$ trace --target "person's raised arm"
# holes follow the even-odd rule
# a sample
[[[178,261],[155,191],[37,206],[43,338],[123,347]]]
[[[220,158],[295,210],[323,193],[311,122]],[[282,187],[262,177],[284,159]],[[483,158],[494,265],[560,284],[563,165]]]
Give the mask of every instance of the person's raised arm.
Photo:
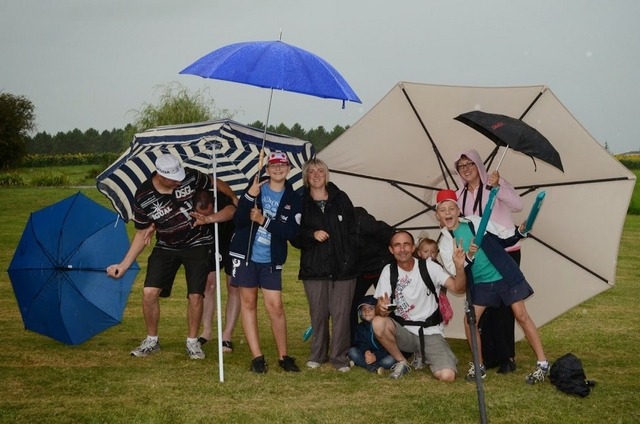
[[[461,242],[459,246],[453,237],[453,260],[456,272],[455,276],[451,277],[446,281],[445,286],[452,292],[458,294],[464,293],[466,289],[466,277],[465,268],[466,255]]]
[[[227,182],[222,180],[218,178],[216,178],[216,184],[217,190],[226,195],[230,198],[233,204],[233,205],[237,206],[238,204],[238,198],[234,191],[231,188]]]

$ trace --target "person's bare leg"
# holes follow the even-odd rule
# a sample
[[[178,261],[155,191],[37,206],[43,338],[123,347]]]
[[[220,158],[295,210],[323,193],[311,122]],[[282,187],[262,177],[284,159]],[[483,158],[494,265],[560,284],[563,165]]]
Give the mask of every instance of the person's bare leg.
[[[240,289],[237,287],[232,285],[232,277],[226,273],[227,296],[225,312],[225,321],[222,340],[227,341],[232,341],[233,333],[237,323],[238,318],[240,314]],[[229,348],[223,348],[224,351],[230,351]]]
[[[287,355],[287,330],[286,319],[282,299],[281,291],[275,290],[262,289],[262,292],[266,309],[270,319],[272,331],[280,359]]]
[[[153,337],[158,335],[158,328],[160,316],[160,312],[159,297],[162,290],[163,289],[151,287],[144,287],[143,292],[142,307],[146,330],[148,335]]]
[[[404,361],[405,357],[397,346],[395,334],[395,325],[391,318],[375,316],[372,325],[376,338],[384,347],[391,356],[397,361]]]
[[[202,332],[200,336],[208,341],[212,339],[213,318],[216,307],[216,295],[215,291],[216,285],[216,273],[211,271],[208,275],[204,293],[203,305],[202,320],[201,324],[202,326]]]
[[[482,350],[481,338],[479,334],[478,324],[481,317],[486,308],[483,306],[473,305],[474,309],[475,317],[475,337],[477,341],[479,363],[484,365]],[[470,327],[466,315],[463,319],[466,338],[472,353],[473,351]]]
[[[240,287],[241,311],[243,330],[253,358],[255,358],[262,355],[259,342],[259,335],[257,321],[257,287],[252,288]]]
[[[188,338],[196,338],[200,325],[202,319],[203,305],[203,296],[200,294],[188,294],[188,309],[187,313],[188,331]]]
[[[545,361],[546,359],[543,347],[537,328],[535,324],[528,314],[524,301],[522,300],[511,305],[515,318],[522,328],[524,333],[536,356],[538,361]]]

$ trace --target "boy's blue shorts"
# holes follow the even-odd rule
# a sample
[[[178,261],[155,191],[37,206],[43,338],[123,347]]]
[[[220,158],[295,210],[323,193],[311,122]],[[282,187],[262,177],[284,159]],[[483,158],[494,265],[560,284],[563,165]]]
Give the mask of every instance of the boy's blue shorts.
[[[282,289],[282,271],[280,267],[276,268],[269,263],[265,264],[251,261],[247,265],[245,261],[237,258],[233,258],[233,271],[232,273],[234,286],[249,288],[254,288],[258,287],[263,289],[281,291]]]

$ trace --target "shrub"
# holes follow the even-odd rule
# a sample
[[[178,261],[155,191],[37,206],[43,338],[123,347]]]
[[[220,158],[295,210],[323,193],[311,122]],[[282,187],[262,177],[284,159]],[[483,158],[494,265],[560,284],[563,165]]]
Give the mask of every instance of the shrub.
[[[31,181],[31,185],[39,187],[53,187],[66,186],[70,185],[70,181],[68,176],[64,174],[60,173],[50,173],[34,177]]]
[[[24,179],[19,175],[15,173],[11,174],[1,173],[0,176],[0,187],[21,187],[26,185]]]
[[[640,169],[640,155],[618,155],[616,157],[622,165],[623,164],[627,169],[632,170],[636,170]]]

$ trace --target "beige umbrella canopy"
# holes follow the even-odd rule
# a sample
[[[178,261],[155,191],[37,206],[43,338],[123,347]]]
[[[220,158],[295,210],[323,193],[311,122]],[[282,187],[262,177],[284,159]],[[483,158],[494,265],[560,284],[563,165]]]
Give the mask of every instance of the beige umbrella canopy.
[[[426,234],[436,239],[439,231],[433,210],[435,192],[442,188],[457,188],[458,179],[453,164],[460,152],[473,147],[485,159],[496,146],[485,136],[453,119],[459,114],[474,110],[518,117],[545,136],[558,151],[564,166],[564,173],[541,160],[533,164],[530,157],[515,153],[507,155],[500,167],[500,174],[511,182],[524,200],[525,209],[514,217],[516,222],[524,222],[538,192],[545,191],[546,196],[530,239],[523,241],[521,269],[536,292],[527,302],[527,309],[539,327],[573,307],[614,286],[619,243],[625,217],[636,177],[607,152],[577,121],[547,86],[506,87],[502,88],[447,86],[400,82],[352,127],[317,155],[329,165],[332,181],[349,194],[354,204],[364,207],[376,217],[396,227],[411,230],[415,236]],[[462,297],[451,296],[455,315],[446,330],[447,337],[464,338]],[[524,336],[517,325],[517,339]]]

